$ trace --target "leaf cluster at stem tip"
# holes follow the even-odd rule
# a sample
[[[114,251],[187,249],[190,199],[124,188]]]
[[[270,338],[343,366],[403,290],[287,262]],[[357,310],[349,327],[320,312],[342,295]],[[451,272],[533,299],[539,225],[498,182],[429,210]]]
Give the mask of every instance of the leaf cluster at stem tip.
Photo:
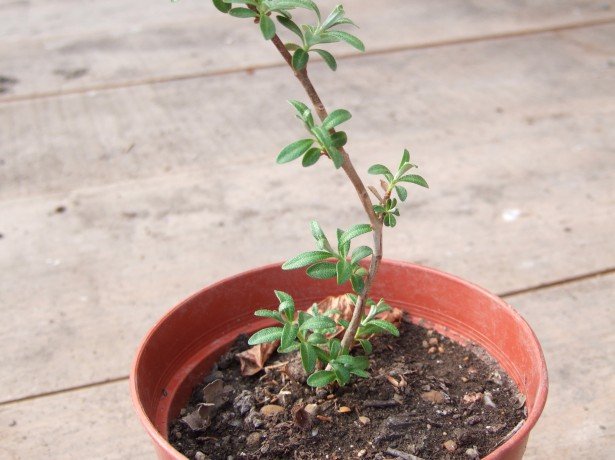
[[[408,193],[405,187],[400,184],[411,183],[427,188],[429,187],[424,178],[419,175],[413,174],[406,174],[413,168],[417,168],[418,166],[410,162],[410,156],[409,151],[405,148],[402,158],[395,175],[385,166],[381,164],[377,164],[373,165],[368,169],[368,173],[374,175],[381,175],[384,177],[380,183],[381,187],[384,192],[384,196],[380,195],[375,187],[369,187],[378,200],[378,204],[373,207],[375,213],[379,215],[385,225],[391,227],[396,225],[396,219],[400,214],[397,205],[397,199],[391,196],[394,191],[402,202],[407,199]]]
[[[317,162],[322,155],[326,155],[332,160],[335,167],[340,168],[343,164],[343,157],[339,149],[345,145],[347,141],[347,135],[344,131],[334,132],[332,130],[339,125],[349,120],[352,116],[349,111],[342,109],[335,110],[328,115],[320,125],[316,124],[311,110],[304,103],[290,99],[289,103],[294,107],[297,112],[297,117],[302,120],[306,129],[312,136],[311,138],[301,139],[294,142],[286,146],[279,154],[276,160],[278,164],[283,164],[294,160],[303,156],[302,163],[304,167],[311,166]]]
[[[315,279],[323,279],[336,278],[338,285],[350,281],[354,292],[362,294],[365,284],[365,278],[369,272],[360,264],[362,260],[372,255],[374,251],[368,246],[359,246],[350,253],[351,240],[361,235],[372,231],[372,227],[368,224],[357,224],[345,230],[337,229],[337,248],[333,248],[317,221],[311,221],[311,227],[312,235],[316,242],[317,250],[302,253],[285,262],[281,267],[285,270],[289,270],[307,267],[307,275]]]
[[[345,16],[343,5],[337,5],[323,21],[319,7],[312,0],[212,0],[216,8],[220,11],[235,17],[252,19],[258,22],[263,37],[267,40],[273,39],[277,31],[275,22],[270,18],[273,14],[279,23],[299,38],[299,43],[289,42],[284,45],[292,55],[291,65],[297,70],[303,70],[309,61],[311,52],[317,53],[333,71],[337,70],[337,62],[334,56],[328,51],[320,48],[321,45],[338,42],[344,42],[362,52],[366,50],[362,41],[354,35],[343,30],[339,30],[339,26],[348,25],[355,26],[354,22]],[[310,10],[315,13],[318,21],[314,24],[296,24],[290,11],[297,8]],[[243,4],[243,7],[237,7],[232,4]]]
[[[336,382],[341,386],[347,385],[353,375],[364,378],[369,377],[368,369],[369,363],[367,356],[352,356],[348,350],[342,348],[341,342],[335,335],[338,327],[348,328],[348,321],[333,318],[341,312],[333,308],[321,313],[315,303],[308,311],[295,311],[294,299],[287,293],[280,291],[274,291],[279,303],[278,311],[263,309],[255,311],[256,316],[273,319],[282,325],[262,329],[253,334],[248,341],[249,346],[280,340],[278,352],[285,353],[299,351],[303,367],[309,376],[307,382],[309,386],[320,387]],[[377,303],[369,299],[367,304],[370,308],[368,314],[361,317],[361,325],[356,335],[366,355],[371,354],[372,347],[369,337],[374,334],[389,333],[398,336],[399,332],[395,326],[386,320],[379,319],[375,316],[391,309],[382,299]],[[352,300],[356,303],[356,296],[350,294]]]

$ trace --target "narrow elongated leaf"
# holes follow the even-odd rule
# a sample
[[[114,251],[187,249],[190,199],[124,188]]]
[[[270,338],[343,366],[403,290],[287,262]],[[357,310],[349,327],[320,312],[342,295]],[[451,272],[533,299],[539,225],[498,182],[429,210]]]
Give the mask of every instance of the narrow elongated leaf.
[[[299,27],[295,22],[288,18],[283,16],[277,16],[276,19],[285,27],[303,39],[303,35],[300,28]]]
[[[405,164],[409,163],[410,159],[410,155],[408,150],[406,149],[405,149],[398,169],[401,169]]]
[[[404,187],[397,185],[396,184],[395,189],[399,197],[402,202],[406,200],[408,195],[408,194],[407,190]]]
[[[228,13],[232,16],[240,18],[253,18],[258,16],[256,12],[247,8],[237,7],[239,8],[233,8],[228,11]]]
[[[274,8],[284,10],[296,8],[303,8],[311,10],[315,12],[319,20],[321,17],[319,9],[315,3],[311,0],[278,0],[274,2]]]
[[[329,114],[322,123],[322,127],[327,130],[329,130],[349,120],[352,116],[350,112],[344,109],[337,109]]]
[[[332,328],[336,326],[336,324],[334,320],[328,317],[324,316],[315,316],[306,320],[301,326],[301,330],[309,330],[313,331]]]
[[[335,372],[337,380],[340,386],[344,386],[349,382],[350,378],[350,371],[343,365],[336,362],[331,362],[331,366],[332,366]]]
[[[342,5],[337,5],[332,11],[326,19],[322,22],[321,27],[324,31],[336,24],[339,19],[343,18],[345,13]]]
[[[289,260],[282,265],[282,269],[287,270],[295,269],[304,267],[315,263],[331,257],[330,253],[326,251],[309,251],[301,254]]]
[[[362,276],[356,275],[352,275],[351,278],[351,284],[354,291],[359,294],[362,293],[365,286]]]
[[[406,175],[397,180],[403,182],[413,183],[421,186],[427,188],[429,188],[429,186],[425,180],[425,179],[418,175]]]
[[[275,36],[276,30],[275,25],[273,21],[270,17],[265,14],[261,14],[259,19],[260,27],[263,37],[267,40],[271,40]]]
[[[307,385],[314,387],[320,387],[325,386],[331,383],[336,379],[336,375],[334,371],[328,371],[324,370],[322,371],[318,371],[309,376],[307,380]]]
[[[276,160],[277,164],[283,164],[294,160],[302,155],[313,145],[314,141],[313,139],[303,139],[294,142],[285,147],[279,154]]]
[[[300,47],[299,45],[292,43],[285,43],[285,45],[284,45],[287,50],[292,53],[293,52],[297,49],[301,48]]]
[[[282,349],[287,349],[292,346],[296,339],[298,330],[298,325],[290,323],[286,323],[283,328],[280,347]]]
[[[391,323],[387,321],[378,319],[374,319],[369,322],[369,325],[372,325],[377,327],[397,337],[399,336],[399,332],[397,328]]]
[[[360,51],[365,52],[365,47],[363,43],[360,39],[353,35],[349,33],[341,31],[334,30],[330,30],[325,33],[337,39],[345,42],[352,46]]]
[[[337,284],[340,285],[348,281],[352,273],[351,266],[345,259],[337,261],[336,268]]]
[[[285,301],[294,303],[292,296],[285,292],[277,290],[274,291],[274,292],[277,298],[280,302],[285,302]]]
[[[308,167],[314,165],[319,160],[322,155],[320,149],[316,147],[313,147],[308,150],[304,155],[302,161],[302,166],[304,167]]]
[[[352,369],[350,372],[355,375],[362,378],[369,378],[370,376],[370,375],[367,371],[359,369]]]
[[[341,350],[341,342],[339,339],[333,338],[329,340],[329,354],[331,358],[332,359],[333,359],[337,358]]]
[[[299,115],[303,118],[303,116],[304,112],[309,111],[309,109],[307,105],[299,101],[295,100],[288,100],[289,103],[295,108]]]
[[[343,131],[338,131],[331,135],[331,137],[332,143],[335,148],[340,148],[344,146],[347,142],[347,134]]]
[[[378,175],[393,176],[390,170],[386,166],[379,164],[374,164],[376,165],[373,165],[368,169],[368,173],[374,175]]]
[[[249,346],[255,345],[263,343],[272,342],[281,338],[283,328],[279,327],[268,327],[270,328],[265,328],[257,332],[250,337],[248,341]]]
[[[300,347],[300,351],[302,363],[305,370],[308,374],[312,373],[314,370],[317,358],[317,356],[313,346],[307,343],[301,343]]]
[[[322,262],[313,265],[307,269],[307,274],[311,277],[315,279],[327,279],[332,278],[336,276],[336,264],[329,262]]]
[[[372,227],[368,224],[358,224],[351,227],[347,230],[343,232],[339,239],[339,244],[344,244],[349,241],[363,234],[368,233],[372,231]]]
[[[316,353],[318,358],[322,363],[327,364],[330,362],[330,357],[328,353],[324,350],[318,347],[315,347],[315,351]]]
[[[319,54],[331,70],[335,71],[337,68],[337,64],[336,60],[332,54],[325,50],[319,49],[314,49],[311,51],[314,51]]]
[[[254,312],[254,315],[260,317],[266,317],[274,319],[278,321],[279,322],[283,323],[284,321],[281,315],[278,311],[274,311],[265,309],[261,309]]]
[[[310,334],[307,340],[308,343],[316,345],[321,344],[323,344],[327,342],[325,335],[318,333],[314,333]]]
[[[227,13],[232,7],[232,5],[224,2],[221,0],[212,0],[215,7],[220,11],[224,13]]]
[[[297,70],[301,70],[305,68],[308,62],[309,58],[309,53],[304,50],[300,48],[293,53],[292,60],[292,64],[293,68]]]
[[[352,264],[355,264],[361,260],[373,254],[373,251],[371,247],[365,246],[361,246],[359,247],[358,247],[352,252],[351,261]]]
[[[370,341],[366,339],[360,339],[359,342],[363,349],[366,354],[368,355],[372,353],[373,349],[372,345]]]
[[[339,169],[343,164],[344,160],[342,154],[333,146],[327,148],[327,152],[328,152],[333,162],[336,169]]]

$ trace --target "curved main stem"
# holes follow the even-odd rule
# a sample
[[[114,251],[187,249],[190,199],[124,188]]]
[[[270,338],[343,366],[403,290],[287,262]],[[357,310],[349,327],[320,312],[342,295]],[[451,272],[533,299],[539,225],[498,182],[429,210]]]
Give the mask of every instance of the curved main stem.
[[[347,152],[343,147],[339,149],[343,159],[342,168],[354,187],[372,226],[374,248],[368,273],[365,281],[363,290],[358,296],[350,323],[341,341],[342,348],[348,350],[352,347],[356,333],[360,325],[361,318],[367,296],[377,272],[382,258],[382,222],[375,213],[366,188],[353,165]],[[275,35],[272,40],[275,46],[292,70],[295,76],[303,86],[315,109],[322,122],[329,115],[324,105],[309,78],[305,68],[299,71],[292,67],[292,57],[279,37]]]

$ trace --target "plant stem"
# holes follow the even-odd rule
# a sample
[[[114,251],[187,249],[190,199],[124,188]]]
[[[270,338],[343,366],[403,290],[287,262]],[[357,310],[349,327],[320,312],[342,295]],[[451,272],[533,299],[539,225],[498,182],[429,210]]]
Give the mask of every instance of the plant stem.
[[[382,222],[373,210],[372,204],[365,186],[356,171],[347,152],[341,146],[340,151],[343,158],[342,168],[354,187],[372,226],[373,232],[374,251],[371,260],[369,269],[362,292],[358,296],[350,323],[344,334],[341,343],[342,349],[348,350],[352,347],[359,325],[367,296],[377,272],[382,258]],[[305,90],[322,122],[327,117],[328,113],[323,103],[309,78],[306,68],[299,71],[292,67],[292,57],[279,37],[275,35],[271,40]]]

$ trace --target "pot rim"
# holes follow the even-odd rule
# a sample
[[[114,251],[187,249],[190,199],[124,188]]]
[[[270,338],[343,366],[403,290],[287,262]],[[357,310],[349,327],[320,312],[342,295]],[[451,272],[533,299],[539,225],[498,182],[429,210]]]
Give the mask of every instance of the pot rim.
[[[548,376],[545,358],[537,336],[524,318],[510,305],[500,297],[472,282],[467,281],[457,276],[429,267],[404,261],[386,258],[382,259],[382,263],[415,268],[470,286],[474,289],[505,307],[509,309],[519,322],[520,326],[526,328],[531,339],[532,345],[539,353],[540,383],[532,410],[528,412],[527,417],[520,429],[483,459],[488,460],[494,457],[499,452],[527,437],[537,422],[545,406],[548,392]],[[204,287],[186,298],[169,310],[152,326],[144,337],[139,343],[135,356],[132,362],[129,378],[132,404],[148,434],[169,455],[186,457],[175,449],[171,445],[156,428],[146,413],[138,394],[138,379],[136,373],[145,345],[167,319],[186,304],[203,292],[245,276],[262,271],[281,267],[284,262],[277,262],[244,271],[224,278]]]

